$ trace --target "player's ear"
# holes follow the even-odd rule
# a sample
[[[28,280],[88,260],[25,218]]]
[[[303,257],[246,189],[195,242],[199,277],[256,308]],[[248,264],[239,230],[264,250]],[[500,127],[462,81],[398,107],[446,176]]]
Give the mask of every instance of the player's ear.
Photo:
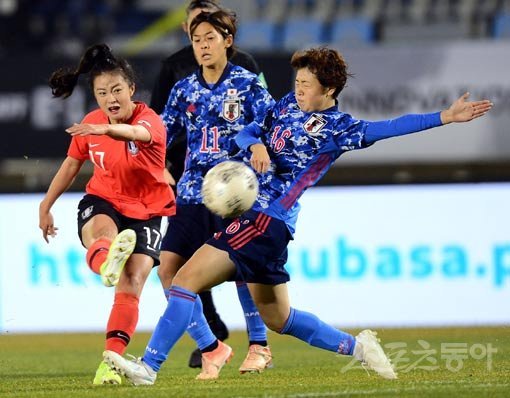
[[[134,83],[130,85],[129,88],[130,96],[132,97],[134,94],[136,90],[136,87]]]
[[[232,47],[234,42],[233,37],[230,33],[225,39],[225,47],[228,48]]]

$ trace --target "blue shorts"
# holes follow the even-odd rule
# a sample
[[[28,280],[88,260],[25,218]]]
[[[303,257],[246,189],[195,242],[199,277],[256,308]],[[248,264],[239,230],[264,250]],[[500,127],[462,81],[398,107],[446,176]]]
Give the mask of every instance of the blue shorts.
[[[232,280],[273,285],[289,282],[290,278],[285,266],[287,259],[287,246],[292,237],[286,225],[283,221],[273,218],[265,214],[250,210],[231,222],[228,226],[221,231],[216,233],[213,238],[209,239],[206,243],[219,249],[228,252],[230,258],[236,266],[236,274]]]
[[[172,252],[188,259],[209,239],[213,236],[215,232],[220,231],[226,227],[232,220],[222,218],[213,214],[203,204],[181,205],[177,204],[176,215],[168,217],[168,226],[167,231],[162,241],[161,250]]]
[[[161,239],[161,223],[162,217],[158,216],[146,220],[142,220],[126,217],[113,208],[111,203],[95,195],[86,194],[79,203],[78,208],[78,236],[82,242],[82,228],[92,217],[98,214],[104,214],[110,217],[116,225],[118,230],[131,229],[135,231],[137,239],[133,253],[145,254],[154,259],[154,266],[158,266],[160,262],[159,258]]]

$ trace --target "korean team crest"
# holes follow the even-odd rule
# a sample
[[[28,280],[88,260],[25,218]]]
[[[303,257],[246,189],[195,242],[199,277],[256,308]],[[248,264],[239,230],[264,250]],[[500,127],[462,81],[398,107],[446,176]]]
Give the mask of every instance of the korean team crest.
[[[231,122],[235,121],[235,120],[239,119],[241,110],[240,105],[240,100],[238,99],[227,99],[223,101],[222,114],[223,118],[228,121]]]
[[[308,119],[303,125],[303,127],[304,131],[310,135],[315,135],[319,133],[325,125],[326,125],[327,121],[317,114],[312,114]]]
[[[134,155],[138,154],[139,150],[139,149],[134,141],[130,141],[127,143],[129,152],[133,155]]]

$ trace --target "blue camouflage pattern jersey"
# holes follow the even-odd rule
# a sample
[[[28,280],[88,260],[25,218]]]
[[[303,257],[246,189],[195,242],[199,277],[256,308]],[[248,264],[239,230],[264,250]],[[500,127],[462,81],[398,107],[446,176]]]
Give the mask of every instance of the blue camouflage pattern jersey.
[[[187,153],[185,163],[185,170],[177,186],[177,204],[202,204],[201,186],[206,172],[218,163],[237,157],[243,159],[234,138],[245,126],[254,121],[261,124],[267,112],[274,104],[274,100],[258,79],[256,75],[239,66],[228,63],[222,75],[216,84],[210,85],[204,80],[200,70],[177,82],[172,90],[165,108],[161,116],[167,130],[167,146],[171,145],[174,139],[183,133],[187,134]]]
[[[287,225],[291,233],[295,233],[295,225],[300,207],[298,200],[305,190],[316,183],[327,171],[337,158],[344,152],[369,146],[364,139],[367,122],[353,119],[349,114],[340,112],[335,106],[320,112],[304,112],[300,110],[292,91],[279,101],[267,114],[262,123],[257,123],[261,137],[253,136],[254,129],[247,129],[237,137],[238,146],[247,150],[251,144],[261,141],[267,148],[271,162],[269,172],[259,175],[259,194],[253,209],[284,221]]]

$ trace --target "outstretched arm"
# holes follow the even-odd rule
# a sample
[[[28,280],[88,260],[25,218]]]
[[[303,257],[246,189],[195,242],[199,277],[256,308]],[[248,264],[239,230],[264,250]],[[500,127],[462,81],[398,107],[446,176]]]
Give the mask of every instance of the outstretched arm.
[[[367,128],[365,132],[365,143],[370,144],[380,140],[392,137],[404,135],[425,130],[454,122],[467,122],[484,115],[492,108],[493,104],[487,100],[468,102],[467,99],[470,93],[465,93],[455,101],[451,105],[448,109],[439,112],[428,114],[410,114],[399,117],[395,119],[373,122],[367,122]]]
[[[107,135],[117,140],[129,141],[151,142],[151,134],[148,129],[141,125],[119,124],[93,124],[83,123],[79,124],[75,123],[74,125],[66,129],[66,132],[73,136],[102,135]]]

